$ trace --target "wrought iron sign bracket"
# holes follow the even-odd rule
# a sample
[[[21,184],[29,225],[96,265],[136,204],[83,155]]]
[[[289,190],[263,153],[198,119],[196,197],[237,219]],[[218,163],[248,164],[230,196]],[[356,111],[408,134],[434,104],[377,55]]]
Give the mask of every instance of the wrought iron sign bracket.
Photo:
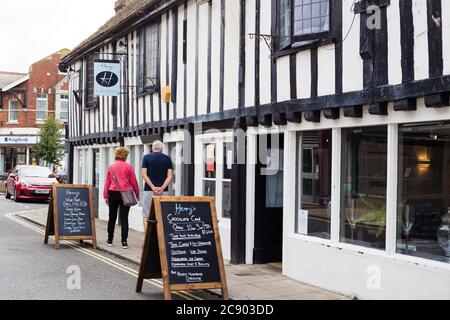
[[[272,59],[274,51],[274,44],[273,46],[276,37],[272,35],[265,34],[261,34],[249,33],[249,36],[251,40],[256,39],[260,41],[264,41],[269,49],[270,53],[270,59]]]

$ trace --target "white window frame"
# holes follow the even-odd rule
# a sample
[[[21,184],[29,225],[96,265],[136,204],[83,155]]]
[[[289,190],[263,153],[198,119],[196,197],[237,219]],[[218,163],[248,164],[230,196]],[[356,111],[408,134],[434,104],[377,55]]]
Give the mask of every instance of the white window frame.
[[[16,99],[11,99],[13,100],[9,100],[8,113],[8,123],[15,124],[17,124],[19,121],[19,101]],[[12,110],[12,102],[18,103],[17,104],[17,108],[14,110]],[[16,119],[12,119],[11,116],[11,114],[14,112],[16,115]]]
[[[36,99],[36,122],[39,123],[43,123],[48,116],[48,94],[46,93],[38,93]],[[39,118],[38,116],[39,112],[44,112],[44,110],[46,115],[45,118]],[[39,102],[43,102],[44,100],[46,105],[45,108],[45,110],[39,106]],[[45,96],[45,98],[42,97]]]
[[[222,132],[199,135],[195,137],[195,183],[195,192],[196,196],[204,196],[204,181],[215,181],[216,185],[216,202],[217,214],[221,224],[228,227],[231,227],[231,218],[223,217],[223,182],[231,182],[231,179],[224,179],[224,148],[224,143],[232,143],[233,132]],[[208,144],[215,144],[216,150],[216,178],[204,178],[204,172],[205,160],[204,158],[205,146]]]
[[[60,94],[60,98],[59,96],[60,101],[59,106],[60,104],[59,113],[59,119],[64,122],[67,122],[69,119],[69,95],[67,94]],[[63,103],[64,102],[68,103],[67,104],[67,108],[65,113],[67,114],[67,117],[65,118],[62,117],[63,111],[63,107],[62,109]],[[63,98],[64,97],[66,98]]]

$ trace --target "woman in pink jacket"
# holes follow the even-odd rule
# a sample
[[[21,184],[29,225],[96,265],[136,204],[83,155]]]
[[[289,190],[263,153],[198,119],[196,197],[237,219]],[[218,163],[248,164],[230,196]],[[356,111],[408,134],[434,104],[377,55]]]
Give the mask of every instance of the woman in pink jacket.
[[[138,184],[135,173],[134,168],[130,165],[126,163],[129,153],[127,148],[120,147],[115,149],[115,156],[116,162],[108,167],[104,190],[104,198],[106,203],[109,207],[109,213],[108,236],[107,245],[112,247],[113,243],[115,227],[117,220],[118,209],[120,208],[120,216],[122,235],[122,245],[123,249],[128,249],[128,242],[129,222],[128,222],[130,207],[124,206],[121,194],[121,191],[128,191],[133,190],[138,200],[140,196]]]

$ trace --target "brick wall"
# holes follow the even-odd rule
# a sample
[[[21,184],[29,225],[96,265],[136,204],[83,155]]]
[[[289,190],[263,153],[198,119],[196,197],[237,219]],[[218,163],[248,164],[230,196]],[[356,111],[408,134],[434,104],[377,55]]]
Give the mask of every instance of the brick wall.
[[[48,116],[55,116],[56,85],[65,78],[64,74],[59,73],[58,65],[63,56],[66,51],[60,51],[45,58],[31,65],[29,69],[29,80],[13,89],[25,89],[25,91],[18,94],[23,101],[25,93],[26,95],[27,108],[23,109],[19,103],[18,123],[12,124],[8,123],[9,103],[9,99],[16,99],[12,94],[6,94],[3,100],[3,107],[0,112],[0,126],[3,128],[32,128],[40,125],[36,121],[36,113],[37,97],[38,93],[47,93],[48,97]],[[67,90],[69,84],[65,83],[62,88]]]

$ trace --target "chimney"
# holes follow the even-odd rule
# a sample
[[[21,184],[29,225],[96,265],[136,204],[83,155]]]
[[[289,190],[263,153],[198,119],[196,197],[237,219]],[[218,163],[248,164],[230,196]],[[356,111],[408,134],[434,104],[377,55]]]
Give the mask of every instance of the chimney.
[[[123,9],[126,7],[128,1],[126,0],[116,0],[115,3],[115,12],[118,13]]]

